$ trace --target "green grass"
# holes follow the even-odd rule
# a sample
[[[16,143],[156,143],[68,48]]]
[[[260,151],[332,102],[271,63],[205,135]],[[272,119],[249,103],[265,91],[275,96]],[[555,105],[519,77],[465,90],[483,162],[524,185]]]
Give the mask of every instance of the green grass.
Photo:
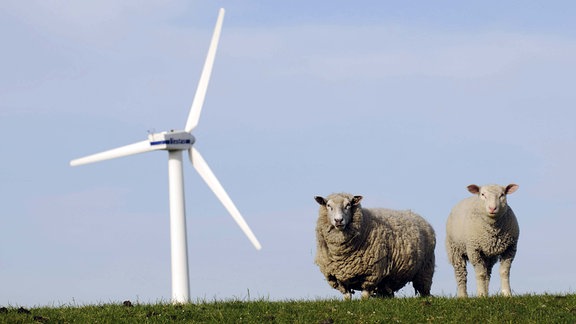
[[[19,307],[0,307],[0,323],[576,323],[576,293],[568,295],[527,295],[511,297],[494,297],[461,299],[444,297],[379,299],[343,301],[339,300],[290,301],[273,302],[264,300],[254,301],[225,301],[205,302],[183,305],[159,304],[136,304],[132,306],[126,306],[122,304],[112,304],[89,306],[40,307],[27,309]]]

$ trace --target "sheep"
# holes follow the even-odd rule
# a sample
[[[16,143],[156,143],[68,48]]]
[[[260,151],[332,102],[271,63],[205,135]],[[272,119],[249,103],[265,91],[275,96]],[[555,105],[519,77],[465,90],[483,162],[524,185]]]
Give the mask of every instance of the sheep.
[[[511,264],[516,254],[519,235],[519,227],[515,214],[507,203],[507,195],[515,192],[519,186],[515,184],[510,184],[506,186],[494,185],[479,186],[472,184],[467,187],[469,192],[475,195],[461,201],[453,207],[447,220],[446,229],[446,248],[449,261],[453,265],[457,284],[457,297],[467,297],[467,260],[471,263],[475,269],[478,296],[487,296],[492,268],[496,262],[500,260],[501,292],[503,296],[511,296],[511,291],[509,279]]]
[[[354,290],[361,290],[362,300],[372,296],[383,297],[393,297],[395,292],[405,286],[408,282],[412,282],[415,292],[421,296],[429,296],[435,267],[435,256],[434,251],[436,242],[435,233],[430,224],[420,216],[410,211],[401,211],[385,209],[365,209],[361,207],[362,196],[340,193],[334,193],[325,198],[318,196],[313,197],[320,206],[316,229],[317,246],[316,263],[330,285],[342,293],[345,300],[351,299]]]

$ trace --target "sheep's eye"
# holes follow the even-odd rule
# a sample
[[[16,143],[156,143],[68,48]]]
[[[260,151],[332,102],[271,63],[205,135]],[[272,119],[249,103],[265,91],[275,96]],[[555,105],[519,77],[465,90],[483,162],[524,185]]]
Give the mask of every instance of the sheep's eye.
[[[350,209],[351,208],[351,204],[349,203],[347,203],[345,207],[346,209]]]

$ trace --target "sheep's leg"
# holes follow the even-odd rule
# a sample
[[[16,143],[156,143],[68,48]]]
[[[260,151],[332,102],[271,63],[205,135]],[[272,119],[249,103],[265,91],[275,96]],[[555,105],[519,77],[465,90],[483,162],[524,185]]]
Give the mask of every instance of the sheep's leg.
[[[378,278],[374,276],[369,276],[365,278],[364,277],[364,282],[362,283],[360,287],[362,291],[361,292],[361,298],[365,300],[366,299],[368,299],[374,295],[374,293],[378,291],[379,286],[374,284],[377,282]],[[380,284],[382,283],[381,281]]]
[[[432,277],[428,274],[418,274],[417,276],[412,283],[416,293],[420,295],[422,297],[430,296],[430,292],[432,281]]]
[[[329,284],[335,289],[342,293],[344,297],[344,300],[350,300],[352,296],[353,292],[352,290],[348,289],[333,275],[327,275],[326,278]]]
[[[372,295],[371,291],[367,290],[363,290],[361,294],[361,298],[364,299],[370,299],[368,298]]]
[[[344,300],[351,300],[352,296],[352,292],[348,292],[343,294]]]
[[[376,297],[383,298],[393,298],[394,296],[394,291],[385,283],[380,283],[376,289],[375,288],[374,294]]]
[[[485,258],[480,251],[469,249],[468,248],[467,253],[470,263],[473,265],[475,273],[477,288],[477,297],[484,297],[488,295],[488,290],[490,275],[491,268],[488,267],[491,260]]]
[[[351,300],[354,293],[354,291],[345,287],[341,284],[338,289],[339,291],[343,293],[344,300]]]
[[[429,296],[431,288],[435,264],[434,256],[432,255],[426,263],[415,276],[413,282],[413,286],[417,293],[419,293],[421,297]]]
[[[467,276],[466,259],[463,257],[461,257],[453,260],[453,265],[456,279],[457,283],[457,297],[468,297],[467,290]]]
[[[491,279],[492,270],[495,263],[498,261],[498,257],[492,257],[485,260],[486,264],[487,273],[485,285],[486,286],[485,290],[488,295],[489,289],[489,283]]]
[[[476,276],[477,290],[477,295],[480,297],[484,297],[488,295],[489,276],[487,272],[486,268],[484,264],[476,264],[474,267]]]
[[[509,275],[510,271],[511,263],[508,259],[507,262],[502,262],[499,269],[501,281],[501,292],[503,296],[511,296],[511,289],[509,279]]]
[[[344,300],[351,300],[354,293],[354,291],[350,289],[345,288],[345,287],[341,285],[337,288],[343,295]]]
[[[485,259],[481,257],[480,253],[469,253],[470,261],[474,268],[476,277],[477,289],[477,293],[478,297],[484,297],[488,295],[488,290],[490,277],[491,273],[490,261]]]
[[[511,296],[511,290],[509,278],[511,265],[516,251],[514,246],[514,248],[502,255],[501,260],[499,272],[500,272],[501,284],[501,292],[503,296]]]
[[[455,269],[455,272],[457,280],[457,289],[458,287],[457,293],[457,297],[468,297],[467,290],[467,271],[466,267],[462,268]]]
[[[449,239],[446,239],[446,246],[448,253],[448,258],[454,269],[455,277],[457,285],[457,297],[468,297],[467,290],[467,267],[466,267],[468,258],[466,252],[465,248],[456,244]]]

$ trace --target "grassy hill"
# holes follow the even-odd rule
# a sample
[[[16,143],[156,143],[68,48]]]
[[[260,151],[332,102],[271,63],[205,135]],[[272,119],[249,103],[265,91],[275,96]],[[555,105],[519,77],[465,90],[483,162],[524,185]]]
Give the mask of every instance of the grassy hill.
[[[498,297],[460,299],[443,297],[379,299],[343,301],[339,300],[293,301],[272,302],[263,300],[255,301],[227,301],[201,302],[184,305],[158,304],[134,304],[130,303],[83,306],[64,306],[56,308],[40,307],[27,309],[20,307],[0,307],[0,323],[239,323],[426,323],[576,323],[576,294],[567,295],[525,295],[508,298]]]

